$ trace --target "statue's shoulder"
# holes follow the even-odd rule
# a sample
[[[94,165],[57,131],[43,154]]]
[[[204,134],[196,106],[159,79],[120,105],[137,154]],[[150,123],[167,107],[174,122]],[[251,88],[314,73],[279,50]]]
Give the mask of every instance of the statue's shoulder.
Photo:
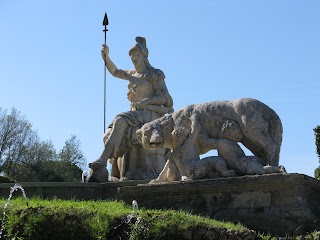
[[[136,70],[125,70],[126,73],[132,76],[133,75],[136,73]]]
[[[151,69],[149,73],[150,73],[150,76],[153,81],[155,81],[164,80],[165,78],[165,76],[162,70],[158,69]]]

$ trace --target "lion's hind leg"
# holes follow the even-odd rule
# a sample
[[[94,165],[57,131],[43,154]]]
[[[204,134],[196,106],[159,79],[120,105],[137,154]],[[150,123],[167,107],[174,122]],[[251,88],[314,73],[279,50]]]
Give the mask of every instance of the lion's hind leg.
[[[264,165],[269,164],[273,166],[278,166],[279,162],[279,156],[280,148],[277,143],[276,144],[268,132],[269,124],[260,116],[255,114],[251,114],[255,117],[248,117],[245,115],[241,116],[242,127],[242,131],[246,139],[250,139],[251,144],[247,144],[245,139],[243,144],[256,155],[256,153],[261,153],[257,155],[264,160]],[[255,126],[254,128],[251,126]]]

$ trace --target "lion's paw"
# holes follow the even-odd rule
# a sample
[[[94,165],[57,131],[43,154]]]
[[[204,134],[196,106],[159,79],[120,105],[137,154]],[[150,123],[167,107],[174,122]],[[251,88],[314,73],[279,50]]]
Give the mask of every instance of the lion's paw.
[[[158,179],[158,178],[156,179],[151,180],[148,184],[154,184],[159,183],[162,181]]]

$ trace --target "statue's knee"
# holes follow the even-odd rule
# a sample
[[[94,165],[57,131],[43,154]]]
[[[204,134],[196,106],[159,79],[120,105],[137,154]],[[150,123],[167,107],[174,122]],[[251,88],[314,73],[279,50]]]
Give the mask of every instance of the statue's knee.
[[[117,117],[114,122],[114,126],[117,126],[126,124],[126,120],[122,117]]]
[[[118,117],[114,120],[113,125],[113,132],[116,131],[118,133],[124,131],[128,126],[127,122],[126,121],[123,117]]]

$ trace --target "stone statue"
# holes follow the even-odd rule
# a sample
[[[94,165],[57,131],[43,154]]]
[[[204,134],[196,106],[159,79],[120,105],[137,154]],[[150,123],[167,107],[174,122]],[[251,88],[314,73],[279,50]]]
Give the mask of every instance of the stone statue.
[[[166,147],[172,150],[170,157],[159,177],[151,182],[164,182],[168,181],[196,179],[211,176],[212,172],[216,172],[221,176],[243,175],[250,174],[284,173],[286,169],[278,166],[279,162],[279,156],[282,139],[282,125],[279,117],[273,110],[261,102],[254,99],[245,98],[232,101],[218,101],[195,105],[190,105],[162,118],[155,120],[144,125],[137,131],[137,135],[146,149],[153,149]],[[211,157],[200,160],[199,155],[207,152],[213,149],[217,149],[219,157]],[[246,156],[238,144],[239,141],[250,150],[255,156]]]
[[[197,140],[201,131],[201,126],[198,120],[198,116],[194,113],[190,118],[191,121],[190,132],[187,137],[182,135],[186,134],[178,128],[172,131],[174,135],[178,135],[182,133],[181,139],[184,139],[179,146],[179,148],[173,149],[171,154],[164,168],[157,179],[151,181],[150,183],[165,182],[172,181],[185,180],[189,180],[203,178],[207,177],[207,178],[220,176],[224,177],[228,177],[235,176],[235,170],[229,170],[225,161],[220,157],[208,157],[201,160],[200,161],[199,152],[196,145]],[[138,130],[138,135],[143,132],[144,128],[140,129],[142,130]],[[166,137],[164,141],[168,140]]]
[[[144,124],[161,117],[166,114],[173,112],[173,101],[168,91],[164,80],[165,76],[162,71],[151,66],[148,60],[148,51],[145,38],[141,37],[136,37],[136,44],[128,51],[134,66],[134,70],[124,70],[118,69],[109,57],[109,49],[107,45],[103,45],[101,51],[103,59],[108,70],[114,77],[128,81],[128,90],[127,97],[131,103],[130,111],[121,113],[117,115],[110,125],[103,138],[105,146],[101,156],[95,161],[88,165],[93,171],[91,178],[92,181],[105,182],[107,178],[105,170],[109,158],[113,166],[111,176],[120,180],[143,179],[153,179],[160,173],[165,163],[164,155],[165,151],[164,147],[150,150],[144,150],[136,137],[136,131]]]

